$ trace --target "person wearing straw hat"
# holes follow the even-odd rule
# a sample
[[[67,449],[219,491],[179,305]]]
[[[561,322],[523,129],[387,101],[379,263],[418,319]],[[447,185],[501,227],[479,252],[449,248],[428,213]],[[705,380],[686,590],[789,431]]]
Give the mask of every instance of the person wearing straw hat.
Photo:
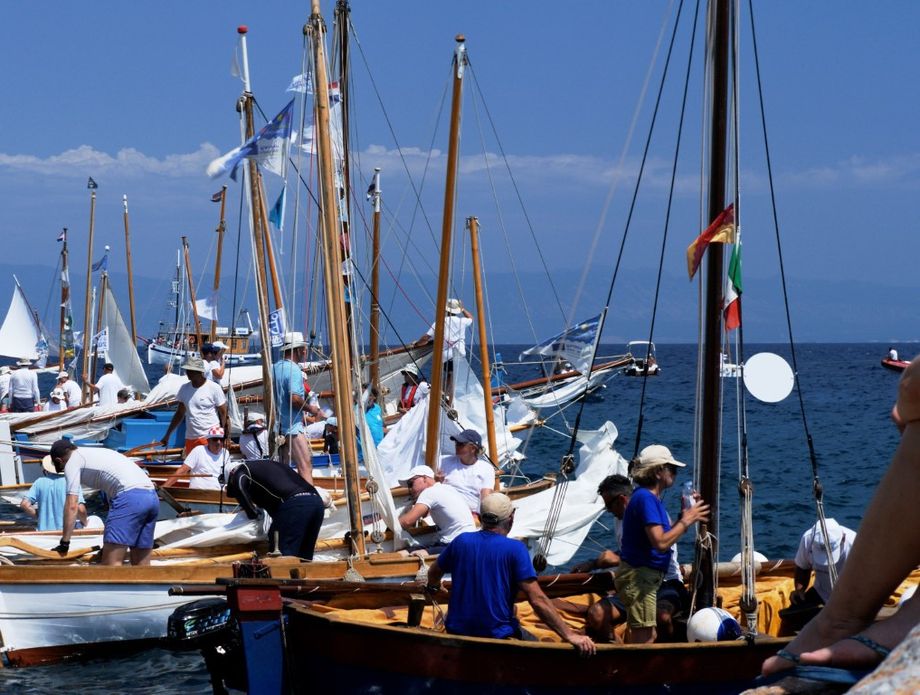
[[[449,298],[446,305],[446,315],[444,321],[444,342],[442,350],[444,368],[446,376],[445,385],[445,394],[452,394],[453,361],[454,357],[463,358],[466,354],[466,331],[472,326],[473,316],[463,305],[459,299]],[[429,344],[434,338],[436,324],[432,323],[428,331],[415,342],[414,346],[423,346]]]
[[[16,363],[16,369],[11,373],[10,382],[11,412],[30,412],[40,409],[40,395],[36,371],[29,368],[33,362],[28,358],[21,358]]]
[[[404,413],[416,405],[430,393],[430,385],[421,374],[418,368],[414,363],[410,362],[401,370],[404,381],[401,387],[398,409],[399,413]]]
[[[230,465],[230,454],[224,446],[225,433],[221,426],[214,426],[208,432],[206,444],[195,447],[176,471],[160,487],[172,487],[181,479],[188,477],[190,489],[202,489],[219,490],[222,485],[220,480],[225,479],[227,470]]]
[[[66,481],[64,475],[58,472],[53,463],[50,455],[46,455],[41,462],[43,475],[35,481],[21,501],[20,507],[24,512],[37,519],[37,531],[59,530],[63,528],[64,511],[66,500]],[[83,526],[87,526],[87,514],[82,489],[78,492],[77,505],[77,519]]]
[[[64,391],[58,388],[54,388],[49,394],[49,398],[42,407],[43,412],[54,412],[64,410],[66,409],[66,404],[64,401]]]
[[[57,376],[57,388],[61,389],[64,393],[64,400],[68,408],[72,408],[81,404],[82,394],[80,387],[74,380],[70,379],[69,375],[67,371],[61,370]]]
[[[56,470],[65,475],[67,492],[61,541],[53,550],[63,555],[68,554],[77,513],[78,496],[83,485],[104,492],[109,501],[109,511],[106,519],[101,560],[102,565],[121,566],[130,550],[130,564],[135,565],[149,565],[151,552],[154,544],[154,531],[159,512],[159,500],[153,483],[146,474],[134,461],[115,451],[99,447],[78,448],[70,440],[62,439],[51,444],[50,456]]]
[[[522,592],[540,619],[563,639],[571,644],[583,655],[595,654],[596,648],[593,640],[571,628],[562,618],[540,586],[526,546],[522,542],[507,537],[513,525],[515,510],[509,497],[502,493],[494,493],[483,500],[481,512],[482,528],[476,532],[459,534],[439,555],[435,563],[429,568],[427,586],[428,591],[438,591],[443,574],[451,572],[452,586],[445,625],[448,633],[502,639],[523,639],[532,641],[536,639],[522,628],[515,615],[515,600],[518,593]]]
[[[277,448],[282,463],[288,465],[292,460],[299,475],[307,482],[312,484],[312,454],[308,438],[305,433],[304,412],[308,405],[303,374],[300,364],[305,360],[306,343],[301,332],[288,332],[283,337],[281,348],[281,359],[273,365],[274,388],[280,433],[285,439],[283,444]]]
[[[676,460],[667,447],[658,444],[645,447],[630,463],[630,475],[637,486],[624,512],[620,564],[615,580],[615,587],[626,609],[627,617],[626,643],[650,643],[656,640],[657,610],[657,593],[670,563],[671,548],[695,521],[708,521],[709,505],[700,501],[685,510],[673,527],[661,499],[662,493],[674,484],[678,470],[687,465]]]
[[[218,426],[227,431],[227,400],[222,388],[205,377],[205,365],[201,358],[187,357],[182,366],[189,380],[178,389],[176,398],[178,402],[177,408],[160,443],[164,447],[168,446],[170,435],[184,418],[186,426],[184,449],[184,455],[188,456],[195,447],[207,444],[208,434],[213,427]]]

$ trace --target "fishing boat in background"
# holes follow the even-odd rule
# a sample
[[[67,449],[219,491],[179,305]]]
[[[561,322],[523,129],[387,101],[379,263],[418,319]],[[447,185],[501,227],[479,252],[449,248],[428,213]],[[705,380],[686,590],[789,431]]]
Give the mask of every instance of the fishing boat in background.
[[[625,366],[622,371],[625,376],[635,377],[640,376],[657,376],[660,372],[660,367],[657,361],[654,343],[638,340],[629,342],[626,347],[626,351],[631,360],[630,363]]]

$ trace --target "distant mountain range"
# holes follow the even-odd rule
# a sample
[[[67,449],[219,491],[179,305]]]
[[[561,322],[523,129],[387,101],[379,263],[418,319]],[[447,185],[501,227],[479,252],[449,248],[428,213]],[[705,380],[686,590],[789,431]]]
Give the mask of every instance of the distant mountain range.
[[[878,280],[815,281],[804,278],[790,278],[788,288],[794,338],[799,342],[910,342],[920,339],[920,309],[912,291]],[[494,333],[490,340],[500,343],[526,343],[558,333],[565,321],[543,274],[525,273],[517,280],[507,271],[487,275],[487,286],[491,297],[489,329]],[[615,288],[603,342],[615,343],[648,337],[655,278],[651,271],[622,272]],[[746,277],[742,302],[746,342],[786,342],[788,338],[779,276],[767,278]],[[695,342],[697,333],[697,284],[673,275],[663,278],[653,338],[660,343]],[[54,335],[58,328],[59,285],[54,267],[44,265],[12,266],[0,263],[0,278],[8,278],[5,284],[0,280],[0,305],[4,306],[13,289],[12,274],[17,274],[29,300]],[[167,307],[174,268],[145,268],[142,259],[134,259],[139,269],[134,279],[139,333],[144,336],[155,335],[159,321],[171,322],[173,310]],[[418,310],[407,309],[388,318],[392,325],[386,329],[387,342],[394,343],[396,332],[406,340],[415,340],[428,326],[418,315],[432,311],[427,296],[411,296]],[[607,293],[609,278],[596,273],[587,277],[585,292],[574,317],[577,321],[597,314]],[[83,324],[84,269],[70,269],[76,326]],[[559,271],[556,280],[558,297],[570,301],[579,279],[574,273]],[[220,301],[222,324],[228,322],[233,299],[233,276],[224,275]],[[127,280],[125,273],[113,272],[110,278],[127,323],[128,319]],[[240,278],[237,291],[248,290],[250,297],[237,301],[237,306],[248,308],[255,323],[257,316],[251,281]],[[434,278],[420,279],[431,297],[435,294]],[[394,287],[385,285],[381,295],[387,307]],[[474,309],[472,291],[461,296],[470,309]],[[527,297],[529,313],[522,310],[521,292]],[[304,300],[298,300],[298,314],[303,315]],[[404,300],[397,294],[395,306]],[[209,277],[201,286],[210,287]]]

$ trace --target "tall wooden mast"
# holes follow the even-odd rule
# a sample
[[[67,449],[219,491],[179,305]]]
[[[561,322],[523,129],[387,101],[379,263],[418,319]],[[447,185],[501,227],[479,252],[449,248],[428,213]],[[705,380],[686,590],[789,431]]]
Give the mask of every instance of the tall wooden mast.
[[[695,567],[701,575],[696,582],[696,606],[701,607],[713,606],[715,601],[714,568],[718,558],[719,519],[718,504],[721,443],[721,407],[720,360],[721,354],[723,271],[722,244],[711,244],[706,253],[705,301],[700,443],[700,495],[711,507],[709,524],[700,526],[700,535],[710,534],[711,543],[697,543]],[[730,24],[730,0],[715,0],[713,8],[712,83],[708,194],[708,220],[713,221],[725,208],[727,155]]]
[[[371,296],[370,329],[369,337],[370,343],[370,380],[372,384],[379,392],[380,386],[380,367],[379,363],[380,343],[379,323],[380,319],[380,306],[379,302],[380,282],[379,266],[380,260],[380,228],[381,206],[380,170],[378,166],[375,171],[370,195],[374,210],[373,216],[372,263],[371,274]]]
[[[201,340],[202,332],[200,319],[197,308],[193,274],[191,265],[188,241],[186,236],[181,237],[183,249],[184,261],[190,300],[194,320],[197,350],[201,350]]]
[[[466,222],[470,232],[471,248],[479,334],[480,357],[482,368],[482,380],[484,399],[484,407],[489,460],[495,463],[498,459],[498,451],[494,420],[493,399],[491,385],[490,363],[486,325],[486,316],[483,290],[478,221],[477,217],[469,217]],[[495,489],[499,490],[499,470],[495,468]]]
[[[425,462],[434,470],[438,469],[440,410],[443,388],[443,359],[445,320],[450,264],[450,258],[458,160],[463,78],[466,64],[465,36],[457,34],[455,47],[450,132],[445,188],[445,195],[440,253],[438,293],[435,306],[436,312],[431,374],[431,394],[429,398],[429,413],[427,425]]]
[[[350,123],[349,36],[350,7],[348,0],[337,0],[335,10],[335,25],[337,32],[337,41],[338,53],[335,57],[338,63],[338,71],[336,78],[338,83],[340,103],[342,152],[337,153],[342,163],[340,172],[342,189],[339,193],[342,257],[346,264],[342,269],[341,280],[347,287],[347,292],[354,292],[351,275],[350,270],[350,230],[351,208],[350,161],[350,146],[349,127]],[[345,302],[345,313],[348,330],[347,336],[350,342],[354,334],[351,302]]]
[[[98,340],[102,331],[107,284],[107,272],[104,268],[101,273],[101,279],[94,333],[94,337],[97,343],[93,352],[90,372],[91,376],[91,381],[95,381],[96,377],[99,352]]]
[[[332,359],[332,372],[336,415],[341,439],[342,468],[345,473],[345,486],[348,503],[353,551],[360,556],[366,554],[361,511],[353,392],[351,352],[349,348],[343,286],[341,279],[342,259],[339,210],[333,170],[333,154],[331,149],[328,81],[325,50],[325,25],[320,13],[319,0],[311,0],[311,15],[307,29],[312,35],[313,61],[315,72],[315,99],[318,155],[321,192],[320,198],[322,209],[321,228],[324,257],[325,291]]]
[[[67,333],[68,328],[67,323],[67,312],[70,301],[69,274],[68,259],[67,236],[67,229],[65,226],[62,232],[63,240],[63,244],[61,252],[61,298],[59,332],[59,371],[63,371],[65,366],[66,358],[66,348],[68,344]]]
[[[225,210],[227,186],[223,186],[220,193],[220,203],[219,222],[215,231],[218,236],[214,275],[213,293],[212,299],[216,302],[220,286],[223,238],[226,226],[225,223]],[[212,318],[210,325],[210,339],[212,343],[216,338],[217,320]],[[230,329],[232,334],[233,328],[233,322],[231,321]]]
[[[135,299],[133,281],[133,273],[130,240],[129,223],[128,202],[127,195],[123,195],[123,213],[125,240],[126,266],[128,278],[129,307],[130,311],[131,344],[136,347],[137,341],[137,336],[135,306]]]
[[[87,382],[92,379],[89,375],[90,343],[92,329],[91,322],[92,264],[96,193],[96,184],[91,178],[88,186],[91,190],[88,241],[87,264],[85,290],[84,333],[83,338],[82,375],[83,383],[82,402],[86,403],[91,400],[91,394]]]

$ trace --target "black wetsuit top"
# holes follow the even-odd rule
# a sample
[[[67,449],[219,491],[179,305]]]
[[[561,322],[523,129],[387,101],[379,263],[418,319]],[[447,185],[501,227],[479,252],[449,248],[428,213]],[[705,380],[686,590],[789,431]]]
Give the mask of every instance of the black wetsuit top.
[[[226,488],[229,495],[237,499],[249,518],[257,518],[257,506],[265,509],[268,514],[274,518],[281,504],[297,494],[318,494],[315,488],[304,480],[290,467],[273,460],[260,460],[242,463],[231,472]]]

